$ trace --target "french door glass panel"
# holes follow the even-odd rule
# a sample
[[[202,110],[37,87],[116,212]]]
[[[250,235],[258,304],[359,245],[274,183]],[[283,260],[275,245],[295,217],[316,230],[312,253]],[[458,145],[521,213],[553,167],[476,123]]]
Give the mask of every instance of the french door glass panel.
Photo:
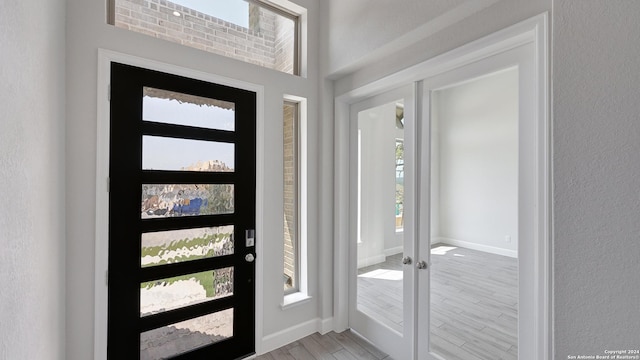
[[[405,102],[401,99],[373,108],[364,110],[358,113],[358,138],[359,204],[358,208],[359,224],[357,244],[357,309],[398,332],[403,333],[403,277],[402,260],[404,247],[402,231],[396,230],[397,205],[402,203],[402,195],[403,181],[396,176],[396,165],[399,155],[396,150],[396,139],[403,139],[404,133],[402,124],[404,120],[402,115]]]
[[[431,201],[430,308],[430,350],[448,360],[463,360],[473,358],[517,359],[518,285],[518,69],[512,68],[431,92]]]
[[[412,229],[414,214],[413,155],[407,153],[406,148],[411,152],[415,149],[413,86],[407,86],[353,105],[351,110],[352,150],[352,200],[354,204],[352,213],[351,274],[350,321],[351,328],[375,343],[384,351],[397,358],[408,359],[413,356],[414,332],[414,264],[406,260],[413,257],[415,239]]]

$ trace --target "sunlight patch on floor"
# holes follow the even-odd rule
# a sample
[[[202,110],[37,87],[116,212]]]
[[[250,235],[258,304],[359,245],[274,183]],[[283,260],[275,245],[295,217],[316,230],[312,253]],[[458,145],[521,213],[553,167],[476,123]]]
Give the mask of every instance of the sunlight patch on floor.
[[[359,277],[370,278],[374,279],[385,280],[403,280],[403,271],[399,270],[377,269],[357,276]]]
[[[431,249],[431,254],[434,255],[444,255],[448,252],[452,250],[457,249],[457,247],[447,246],[438,246]]]

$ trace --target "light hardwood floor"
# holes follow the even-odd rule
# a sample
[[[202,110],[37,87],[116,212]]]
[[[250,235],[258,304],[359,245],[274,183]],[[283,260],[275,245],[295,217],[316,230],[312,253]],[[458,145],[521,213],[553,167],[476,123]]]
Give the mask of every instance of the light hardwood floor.
[[[351,331],[348,330],[341,333],[332,332],[322,335],[316,333],[266,354],[257,357],[256,360],[393,360],[391,357],[379,350],[370,343]]]
[[[403,300],[402,273],[402,253],[386,257],[385,262],[358,269],[357,294],[357,308],[369,316],[377,319],[393,329],[401,333],[403,332],[403,308],[402,304]]]
[[[434,244],[432,248],[431,263],[431,322],[430,326],[431,338],[430,349],[448,360],[474,360],[517,359],[517,259],[443,244]],[[402,269],[401,254],[386,257],[386,262],[359,269],[358,286],[358,309],[397,330],[402,331],[402,280],[394,280]]]
[[[448,360],[472,360],[517,359],[517,320],[518,284],[517,259],[468,249],[440,244],[432,246],[431,265],[431,322],[430,326],[431,338],[430,349]]]
[[[478,360],[517,359],[517,259],[441,244],[432,246],[431,271],[431,337],[430,350],[448,360]],[[358,283],[358,305],[360,310],[372,314],[391,327],[402,327],[401,292],[401,281],[389,280],[397,277],[397,271],[402,269],[400,254],[387,257],[384,263],[360,269]],[[324,335],[314,334],[270,353],[258,357],[259,360],[377,360],[392,359],[353,332],[347,331],[339,334],[331,333]]]

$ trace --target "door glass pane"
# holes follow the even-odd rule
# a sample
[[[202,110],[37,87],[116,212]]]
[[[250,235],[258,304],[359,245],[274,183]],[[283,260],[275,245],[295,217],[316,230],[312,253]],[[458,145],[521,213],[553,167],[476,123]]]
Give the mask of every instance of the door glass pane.
[[[228,184],[142,184],[141,218],[151,218],[185,216],[212,215],[233,213],[234,209],[234,185]]]
[[[511,69],[432,92],[431,97],[431,205],[430,304],[429,345],[430,351],[448,360],[480,359],[518,359],[517,327],[518,313],[518,70]]]
[[[234,169],[234,144],[209,141],[194,140],[154,136],[143,136],[143,145],[142,168],[144,170],[196,171],[213,172],[232,172]]]
[[[140,334],[140,360],[153,360],[168,359],[174,356],[218,342],[233,336],[233,309],[229,309],[184,321],[160,328],[144,332]]]
[[[362,111],[358,115],[358,220],[357,243],[357,309],[398,332],[403,332],[403,270],[401,260],[403,256],[403,230],[397,226],[399,211],[402,207],[403,175],[398,173],[398,164],[403,163],[403,151],[398,151],[397,142],[403,140],[403,101],[399,100],[380,106]]]
[[[234,131],[235,127],[235,103],[202,97],[149,87],[144,87],[143,92],[143,120],[171,124],[191,126],[212,129]]]
[[[233,295],[233,267],[228,267],[214,270],[162,279],[141,283],[140,288],[140,314],[142,317],[208,301],[228,296]]]
[[[233,225],[228,226],[201,228],[143,233],[141,237],[141,266],[144,267],[195,260],[220,256],[234,254]]]

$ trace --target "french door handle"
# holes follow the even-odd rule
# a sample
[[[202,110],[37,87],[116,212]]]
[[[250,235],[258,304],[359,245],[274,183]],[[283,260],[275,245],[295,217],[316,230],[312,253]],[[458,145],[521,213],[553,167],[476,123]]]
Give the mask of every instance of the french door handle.
[[[426,269],[428,266],[428,264],[424,261],[419,261],[416,265],[418,269]]]
[[[412,261],[411,257],[407,256],[406,256],[402,258],[402,263],[406,265],[411,264],[412,262]]]
[[[245,261],[250,263],[254,261],[255,259],[254,255],[250,253],[245,256]]]

